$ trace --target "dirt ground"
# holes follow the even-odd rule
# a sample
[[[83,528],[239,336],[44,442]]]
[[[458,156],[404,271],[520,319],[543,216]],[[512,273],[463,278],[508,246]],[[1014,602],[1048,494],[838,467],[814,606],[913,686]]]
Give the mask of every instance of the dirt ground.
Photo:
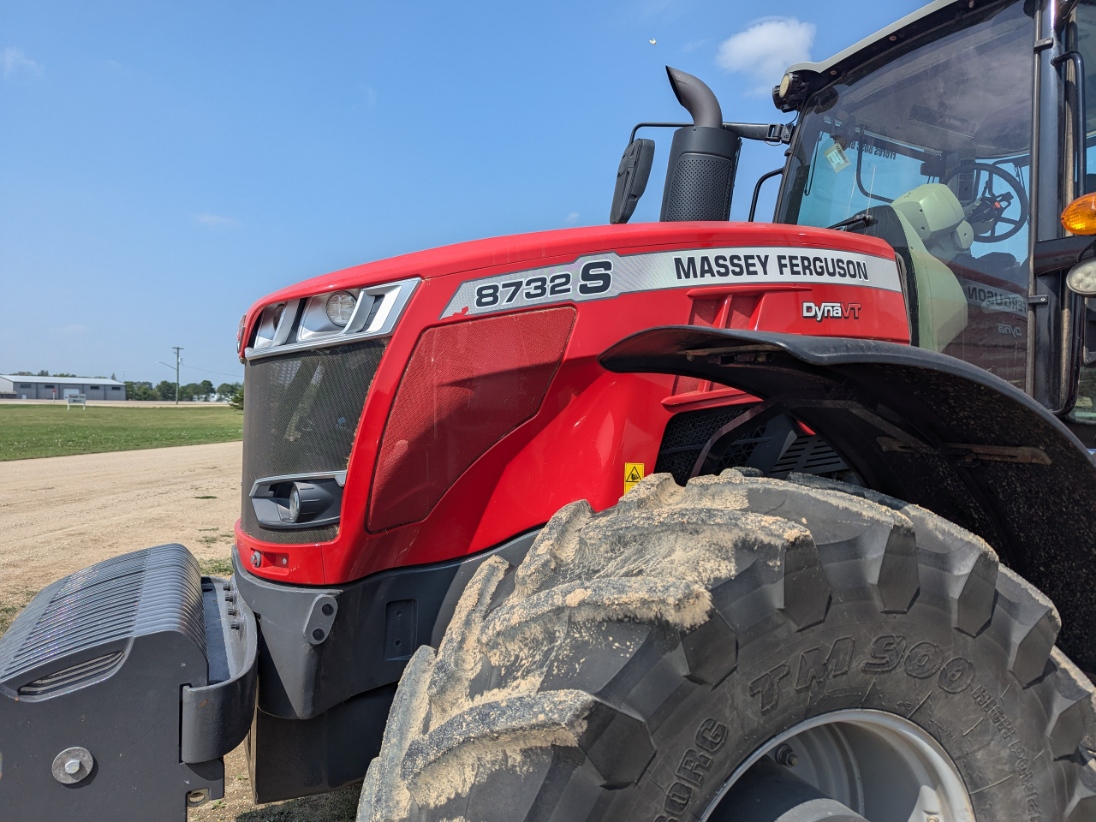
[[[237,442],[160,449],[0,462],[0,556],[5,572],[0,578],[0,629],[45,585],[92,563],[133,550],[170,542],[183,543],[204,565],[221,565],[229,557],[239,510],[242,444]],[[329,795],[261,806],[252,804],[247,767],[242,746],[226,757],[226,797],[189,812],[189,822],[236,820],[243,822],[302,822],[354,819],[358,788],[351,787]]]
[[[0,462],[0,534],[4,571],[0,579],[0,603],[15,602],[56,579],[95,562],[133,550],[170,542],[181,542],[202,561],[228,558],[239,508],[242,442]]]

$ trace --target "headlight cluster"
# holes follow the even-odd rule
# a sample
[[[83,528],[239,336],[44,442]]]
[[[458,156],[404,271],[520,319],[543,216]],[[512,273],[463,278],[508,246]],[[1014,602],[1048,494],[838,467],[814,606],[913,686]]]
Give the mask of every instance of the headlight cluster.
[[[244,354],[249,359],[301,348],[313,348],[372,337],[389,336],[420,280],[416,277],[382,285],[327,292],[271,304],[263,309],[255,325],[251,345],[245,347]]]

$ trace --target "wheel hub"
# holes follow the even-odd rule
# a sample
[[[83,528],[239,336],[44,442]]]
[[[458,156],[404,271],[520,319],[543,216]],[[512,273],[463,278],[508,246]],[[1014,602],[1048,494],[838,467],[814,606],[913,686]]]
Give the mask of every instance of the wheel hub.
[[[873,822],[974,822],[970,799],[961,777],[950,757],[926,731],[908,720],[881,711],[849,710],[830,713],[801,722],[758,749],[735,771],[702,817],[707,822],[736,819],[745,822],[810,822],[837,818]]]

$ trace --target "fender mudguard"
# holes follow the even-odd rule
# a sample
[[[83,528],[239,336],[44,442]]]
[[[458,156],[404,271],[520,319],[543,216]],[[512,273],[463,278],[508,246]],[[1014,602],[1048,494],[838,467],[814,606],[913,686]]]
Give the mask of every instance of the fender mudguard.
[[[924,507],[983,537],[998,553],[1002,561],[1055,601],[1063,624],[1057,643],[1084,671],[1096,671],[1096,622],[1093,617],[1096,589],[1096,463],[1081,442],[1054,416],[1021,390],[985,371],[952,357],[912,347],[874,341],[687,327],[660,327],[632,335],[606,350],[598,359],[609,371],[661,373],[698,377],[741,389],[762,400],[762,412],[789,413],[825,438],[872,489]]]

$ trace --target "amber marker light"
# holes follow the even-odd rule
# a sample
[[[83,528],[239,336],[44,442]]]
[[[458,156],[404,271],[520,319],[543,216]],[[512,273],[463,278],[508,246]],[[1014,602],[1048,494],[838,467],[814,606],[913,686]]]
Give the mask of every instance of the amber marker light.
[[[1089,193],[1081,196],[1071,202],[1063,211],[1061,215],[1062,225],[1070,232],[1076,235],[1096,235],[1096,193]]]

